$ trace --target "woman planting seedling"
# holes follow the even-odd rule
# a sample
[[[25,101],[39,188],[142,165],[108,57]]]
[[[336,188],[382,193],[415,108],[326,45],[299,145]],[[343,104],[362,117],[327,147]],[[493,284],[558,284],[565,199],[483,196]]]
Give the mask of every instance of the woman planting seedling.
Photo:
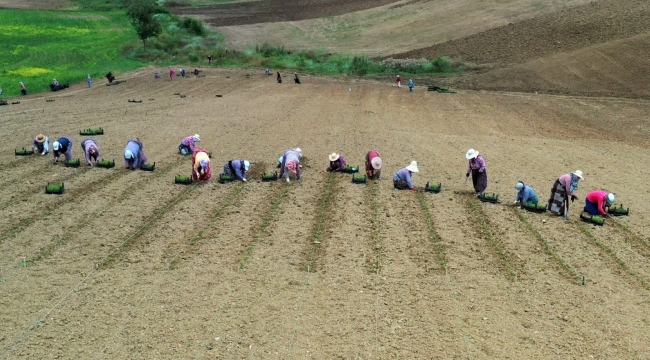
[[[93,166],[92,162],[94,159],[95,163],[101,159],[99,148],[93,139],[86,139],[80,144],[84,152],[86,161],[89,166]]]
[[[400,170],[395,174],[393,178],[394,188],[402,190],[405,189],[410,189],[413,191],[417,191],[417,188],[413,185],[412,180],[412,174],[419,172],[416,161],[411,161],[410,165]]]
[[[199,134],[194,134],[196,135],[186,137],[182,140],[178,147],[179,151],[181,155],[186,155],[193,154],[193,153],[196,149],[195,144],[196,142],[200,142],[200,138]]]
[[[42,134],[38,134],[33,140],[32,145],[33,149],[42,155],[46,155],[49,154],[49,145],[50,139],[44,135]]]
[[[250,169],[250,162],[246,160],[230,160],[224,164],[223,173],[228,176],[235,177],[240,180],[246,182],[247,180],[246,178],[248,170]]]
[[[126,168],[132,170],[139,168],[147,162],[147,158],[143,151],[143,145],[141,141],[137,138],[133,138],[128,141],[125,148],[124,155],[124,163]]]
[[[62,154],[64,154],[66,160],[71,160],[72,156],[71,154],[72,150],[72,146],[73,144],[71,139],[67,137],[62,137],[57,140],[53,142],[53,147],[54,163],[58,162],[59,156]]]
[[[282,163],[280,167],[280,171],[279,176],[280,178],[284,176],[286,180],[286,182],[290,182],[290,172],[296,174],[297,181],[301,181],[301,171],[300,160],[302,157],[301,148],[296,148],[285,151],[282,157]]]
[[[468,169],[466,173],[466,177],[472,176],[472,181],[475,192],[477,196],[481,196],[486,189],[488,185],[488,181],[485,161],[482,156],[479,155],[479,152],[473,149],[469,149],[466,154],[466,158],[469,162]]]
[[[365,157],[365,169],[368,179],[373,179],[380,180],[381,171],[382,165],[382,160],[379,156],[378,152],[373,150],[367,153]]]
[[[344,158],[338,153],[333,153],[329,155],[329,165],[326,169],[326,171],[331,172],[340,172],[345,167],[346,163]]]
[[[210,159],[208,153],[205,149],[199,148],[201,149],[197,149],[193,152],[192,163],[192,178],[194,182],[201,181],[208,181],[211,177]]]
[[[606,217],[609,217],[608,210],[613,204],[615,199],[615,195],[606,191],[602,190],[596,190],[591,192],[586,196],[585,205],[585,211],[592,215],[598,215]]]
[[[573,194],[578,187],[580,180],[583,180],[583,176],[582,171],[578,170],[574,172],[562,175],[556,180],[552,188],[551,195],[548,201],[548,210],[557,215],[561,215],[566,220],[568,219],[569,199],[573,202],[578,198]]]
[[[529,186],[525,184],[520,180],[516,185],[515,190],[516,188],[517,194],[515,204],[517,204],[520,208],[525,206],[527,203],[531,203],[537,205],[539,201],[537,196],[534,190]]]

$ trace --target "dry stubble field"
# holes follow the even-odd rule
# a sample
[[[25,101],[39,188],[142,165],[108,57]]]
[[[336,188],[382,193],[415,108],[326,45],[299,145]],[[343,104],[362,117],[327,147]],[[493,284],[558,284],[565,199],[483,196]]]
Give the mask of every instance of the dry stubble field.
[[[303,85],[276,84],[273,77],[232,70],[206,70],[206,77],[155,81],[151,68],[126,76],[124,85],[86,89],[79,84],[64,92],[23,97],[20,104],[1,107],[2,127],[0,210],[0,349],[2,358],[405,358],[649,358],[650,209],[647,101],[481,92],[431,93],[420,87],[412,94],[383,83],[345,78],[303,77]],[[464,182],[465,152],[473,146],[487,158],[490,190],[510,201],[516,180],[526,180],[545,200],[555,177],[579,167],[587,175],[577,194],[604,187],[616,192],[619,200],[632,209],[632,216],[609,221],[602,229],[578,222],[576,204],[570,221],[475,201]],[[255,173],[273,170],[275,159],[286,148],[300,146],[307,157],[303,183],[209,183],[187,187],[173,184],[173,175],[189,173],[190,159],[176,154],[181,137],[200,132],[203,146],[212,151],[215,174],[226,159],[250,158]],[[119,160],[126,139],[138,135],[156,169],[151,172],[53,166],[50,157],[13,157],[13,148],[24,146],[40,131],[53,138],[69,134],[74,140],[74,157],[80,157],[80,129],[102,125],[107,134],[96,137],[105,158]],[[339,151],[353,164],[361,164],[364,153],[377,148],[385,162],[384,180],[363,186],[350,183],[350,176],[323,172],[328,152]],[[427,181],[442,181],[444,190],[439,195],[393,191],[391,175],[414,159],[420,163],[415,182],[420,188]],[[43,194],[45,182],[65,179],[66,193],[60,197]]]

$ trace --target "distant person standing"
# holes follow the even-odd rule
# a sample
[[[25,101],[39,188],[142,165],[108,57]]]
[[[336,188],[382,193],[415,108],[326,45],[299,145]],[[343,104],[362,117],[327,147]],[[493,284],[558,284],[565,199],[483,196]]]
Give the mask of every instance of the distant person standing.
[[[175,77],[175,70],[174,72],[173,67],[172,69],[170,66],[169,71],[170,80],[173,80]]]
[[[398,88],[401,88],[402,77],[398,74],[396,78],[396,80]]]
[[[87,82],[88,88],[91,88],[92,86],[92,79],[90,74],[88,74],[87,78]]]
[[[282,78],[278,70],[277,75],[277,81],[278,83],[282,83]]]
[[[413,92],[414,86],[415,86],[413,81],[414,80],[410,79],[408,85],[410,92]]]
[[[211,64],[212,63],[212,59],[213,59],[212,55],[209,55],[208,58],[208,63]]]
[[[19,83],[21,87],[21,94],[23,95],[27,95],[27,90],[25,84],[23,82],[19,82]]]
[[[295,84],[301,84],[300,80],[297,74],[294,74],[294,80]]]

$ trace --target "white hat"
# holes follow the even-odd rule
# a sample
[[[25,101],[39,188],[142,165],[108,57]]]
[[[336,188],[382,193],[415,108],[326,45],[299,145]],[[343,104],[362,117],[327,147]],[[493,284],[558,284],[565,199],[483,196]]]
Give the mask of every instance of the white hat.
[[[134,158],[132,151],[128,150],[125,150],[124,155],[125,159],[129,159]]]
[[[612,193],[608,193],[606,197],[607,199],[608,204],[613,204],[615,199],[615,195]]]
[[[470,160],[476,158],[479,154],[479,152],[473,149],[469,149],[466,154],[466,159]]]
[[[524,188],[524,183],[520,181],[516,184],[515,190],[520,191]]]
[[[410,165],[406,167],[406,169],[414,173],[418,173],[419,171],[418,166],[417,168],[417,163],[416,161],[412,161]]]
[[[248,171],[250,167],[250,162],[246,160],[244,160],[244,165],[245,171]]]
[[[380,170],[382,166],[382,159],[378,157],[374,157],[371,161],[371,164],[372,168],[376,170]]]
[[[584,180],[582,171],[580,170],[576,170],[576,171],[572,173],[577,176],[579,178],[583,180]]]
[[[58,141],[54,141],[53,144],[53,150],[58,151],[60,147],[60,143]]]
[[[301,148],[295,148],[294,150],[300,153],[301,153]]]
[[[337,161],[340,157],[340,155],[336,153],[333,153],[329,155],[329,160],[332,161]]]
[[[199,134],[196,134],[191,137],[193,137],[195,142],[197,142],[201,141]]]

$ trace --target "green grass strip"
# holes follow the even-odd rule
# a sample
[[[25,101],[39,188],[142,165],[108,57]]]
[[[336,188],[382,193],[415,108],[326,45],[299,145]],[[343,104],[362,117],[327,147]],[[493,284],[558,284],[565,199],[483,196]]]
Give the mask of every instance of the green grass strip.
[[[196,235],[191,238],[189,242],[190,245],[195,245],[197,240],[202,239],[203,234],[210,226],[215,219],[220,216],[226,207],[231,204],[232,200],[242,191],[244,187],[243,181],[236,189],[232,194],[230,194],[223,204],[219,208],[219,209],[214,212],[207,222]]]
[[[307,271],[308,273],[312,272],[315,259],[315,255],[317,251],[320,246],[319,240],[322,233],[323,225],[325,216],[330,207],[331,203],[330,199],[332,194],[332,188],[334,181],[335,176],[333,172],[329,174],[327,186],[321,203],[320,210],[317,221],[312,244],[309,258],[307,266]]]
[[[286,195],[290,187],[287,185],[282,192],[278,198],[273,204],[271,208],[265,217],[260,228],[256,234],[255,234],[251,243],[247,248],[243,256],[238,265],[238,271],[242,271],[251,254],[253,250],[256,246],[261,236],[264,231],[270,224],[273,217],[277,211],[282,201]]]
[[[436,250],[441,269],[446,270],[446,262],[444,254],[442,247],[440,243],[440,238],[436,231],[431,217],[430,212],[424,200],[423,191],[418,191],[417,195],[420,205],[421,210],[427,221],[428,229],[430,238],[432,239],[435,245]]]
[[[477,199],[473,196],[468,196],[466,202],[468,207],[473,214],[475,218],[481,226],[484,232],[488,235],[488,239],[490,244],[494,249],[497,253],[506,270],[508,278],[512,281],[516,280],[516,276],[512,267],[509,262],[505,252],[501,246],[496,240],[490,229],[490,227],[480,206]]]
[[[616,253],[616,252],[609,248],[587,229],[585,225],[580,224],[579,229],[595,244],[605,253],[611,257],[618,265],[630,275],[640,282],[643,288],[650,291],[650,284],[646,281],[637,273],[632,270]]]
[[[531,233],[539,240],[541,244],[548,256],[549,256],[559,264],[565,273],[570,278],[577,278],[581,284],[582,280],[582,276],[572,267],[555,251],[551,245],[532,225],[523,215],[520,210],[515,207],[511,207],[511,208],[517,216],[521,222],[523,222]]]

